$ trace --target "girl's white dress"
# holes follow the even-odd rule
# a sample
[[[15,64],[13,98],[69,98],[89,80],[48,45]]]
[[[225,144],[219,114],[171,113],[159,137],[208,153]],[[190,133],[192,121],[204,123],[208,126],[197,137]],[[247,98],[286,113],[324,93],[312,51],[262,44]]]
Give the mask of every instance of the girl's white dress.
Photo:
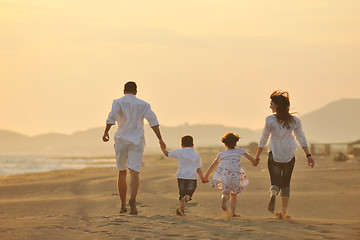
[[[240,158],[243,157],[246,152],[243,148],[236,148],[234,149],[229,149],[225,151],[218,154],[217,159],[219,162],[217,170],[214,175],[213,179],[210,185],[212,187],[220,189],[225,193],[231,193],[236,194],[244,192],[247,185],[248,185],[249,181],[242,167],[241,163]]]

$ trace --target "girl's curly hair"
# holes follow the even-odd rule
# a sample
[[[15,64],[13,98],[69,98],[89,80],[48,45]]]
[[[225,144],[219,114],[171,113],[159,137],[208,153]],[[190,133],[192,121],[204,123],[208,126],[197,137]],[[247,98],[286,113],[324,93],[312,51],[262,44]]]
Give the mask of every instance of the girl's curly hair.
[[[234,149],[236,145],[240,138],[240,136],[231,132],[229,132],[223,136],[221,140],[229,149]]]

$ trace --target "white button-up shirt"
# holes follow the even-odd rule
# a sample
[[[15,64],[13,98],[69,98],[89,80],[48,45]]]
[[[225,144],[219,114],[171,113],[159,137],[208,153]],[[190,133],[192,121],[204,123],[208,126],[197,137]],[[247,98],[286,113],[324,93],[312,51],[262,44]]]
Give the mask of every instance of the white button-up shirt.
[[[269,148],[269,151],[272,151],[273,155],[274,161],[279,162],[285,163],[290,161],[295,155],[295,151],[299,148],[295,141],[295,136],[301,146],[307,146],[307,142],[302,128],[300,119],[294,116],[295,123],[291,123],[289,129],[283,126],[283,124],[278,122],[275,115],[271,115],[266,118],[266,121],[259,144],[259,147],[265,147],[266,144],[271,133]]]
[[[184,179],[198,179],[197,169],[202,167],[202,164],[200,156],[196,153],[192,147],[185,147],[185,148],[174,150],[170,152],[169,152],[168,156],[171,158],[176,158],[178,161],[178,169],[176,174],[177,178]]]
[[[112,105],[112,109],[106,121],[107,124],[118,124],[118,129],[114,137],[115,141],[122,140],[131,143],[135,145],[145,145],[144,134],[144,117],[149,123],[150,127],[159,125],[157,118],[153,111],[151,109],[150,104],[144,101],[139,99],[133,94],[126,94],[122,98],[114,100]]]

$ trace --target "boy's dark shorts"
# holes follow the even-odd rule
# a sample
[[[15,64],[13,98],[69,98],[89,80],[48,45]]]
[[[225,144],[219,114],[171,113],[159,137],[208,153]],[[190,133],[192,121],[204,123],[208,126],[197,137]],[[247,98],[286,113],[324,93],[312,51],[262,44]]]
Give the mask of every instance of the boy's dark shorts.
[[[191,201],[191,198],[197,187],[197,180],[189,179],[182,179],[178,178],[179,195],[179,200],[186,195],[189,195]]]

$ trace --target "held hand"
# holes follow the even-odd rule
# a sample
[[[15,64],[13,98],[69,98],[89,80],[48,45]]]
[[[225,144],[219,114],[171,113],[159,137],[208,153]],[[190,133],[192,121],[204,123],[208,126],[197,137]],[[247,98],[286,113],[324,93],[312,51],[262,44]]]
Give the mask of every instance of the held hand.
[[[108,133],[104,133],[103,137],[102,138],[104,142],[108,142],[109,140],[109,134]]]
[[[255,157],[253,163],[252,161],[252,166],[256,166],[255,167],[259,164],[260,158],[259,157]]]
[[[166,149],[166,145],[164,141],[163,140],[159,140],[160,148],[162,149]]]
[[[308,157],[307,159],[309,167],[312,168],[313,168],[315,164],[313,158],[312,157]]]
[[[202,183],[208,183],[209,182],[208,178],[203,177],[205,178],[202,179]]]

